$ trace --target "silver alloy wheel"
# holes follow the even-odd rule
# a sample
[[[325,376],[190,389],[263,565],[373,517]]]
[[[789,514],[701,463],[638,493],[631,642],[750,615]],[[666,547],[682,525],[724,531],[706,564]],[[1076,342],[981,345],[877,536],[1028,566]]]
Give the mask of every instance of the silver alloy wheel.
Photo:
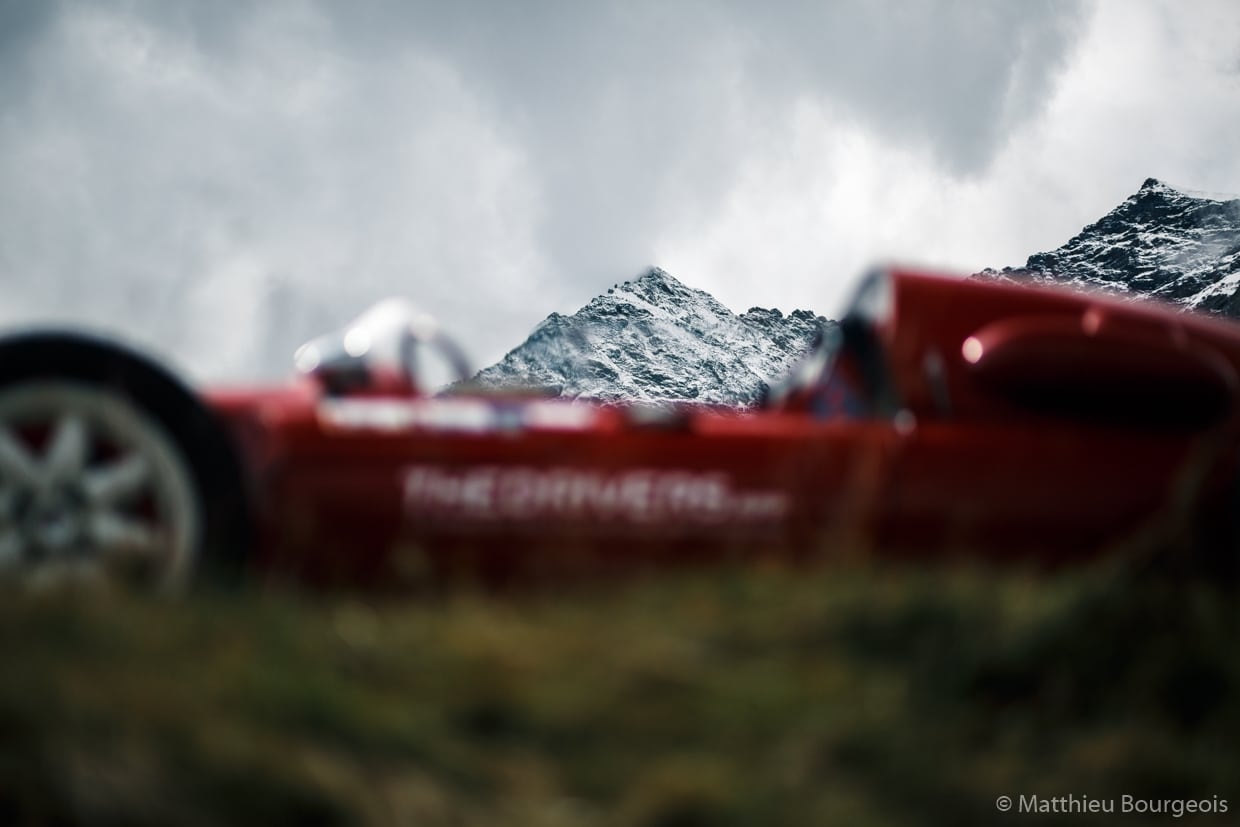
[[[118,583],[164,593],[185,586],[191,573],[202,521],[191,470],[181,452],[157,421],[105,386],[58,379],[27,381],[0,388],[0,578],[15,579],[33,589],[70,583],[107,586]]]

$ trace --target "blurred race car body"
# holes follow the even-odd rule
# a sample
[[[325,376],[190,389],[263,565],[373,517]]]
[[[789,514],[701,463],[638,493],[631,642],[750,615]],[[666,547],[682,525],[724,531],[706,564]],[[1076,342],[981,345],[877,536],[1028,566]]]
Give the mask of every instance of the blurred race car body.
[[[434,349],[459,365],[459,352],[428,319],[402,303],[384,303],[339,333],[313,341],[298,352],[298,377],[275,387],[190,392],[165,375],[133,377],[157,368],[96,340],[75,345],[105,351],[84,371],[69,357],[31,364],[33,351],[9,344],[8,374],[0,374],[0,418],[9,436],[0,442],[0,469],[15,489],[51,490],[21,467],[51,467],[67,416],[105,424],[96,411],[49,406],[42,417],[4,419],[6,394],[66,383],[106,392],[137,413],[137,425],[110,435],[102,425],[78,476],[98,476],[132,453],[179,453],[182,466],[108,504],[117,520],[144,528],[150,576],[162,588],[176,588],[199,571],[279,572],[315,581],[379,583],[467,576],[489,581],[769,556],[797,559],[863,551],[928,558],[969,554],[1059,562],[1174,540],[1207,543],[1234,557],[1232,496],[1240,453],[1240,417],[1236,405],[1240,328],[1223,321],[1110,297],[947,277],[891,267],[868,275],[847,312],[759,409],[744,411],[683,407],[604,406],[527,394],[458,391],[436,396],[419,387],[419,360]],[[71,542],[57,545],[35,531],[28,513],[10,513],[14,566],[30,571],[61,559],[108,559],[109,549],[92,522],[99,498],[39,494],[32,497],[53,517],[81,500]],[[157,553],[171,532],[188,537],[181,512],[191,513],[191,535],[174,569]],[[169,437],[129,451],[129,434],[150,426]],[[172,482],[190,493],[160,505],[157,489]]]
[[[218,393],[209,398],[241,437],[262,497],[264,534],[257,547],[277,567],[368,578],[388,575],[391,566],[502,577],[521,572],[611,568],[764,555],[807,556],[869,548],[916,555],[975,553],[1068,560],[1163,532],[1219,529],[1203,521],[1236,472],[1235,396],[1240,333],[1229,323],[1108,298],[889,270],[869,275],[834,335],[823,339],[759,411],[594,406],[562,400],[489,394],[429,396],[374,368],[351,390],[332,377],[343,365],[319,363],[302,384],[276,392]]]

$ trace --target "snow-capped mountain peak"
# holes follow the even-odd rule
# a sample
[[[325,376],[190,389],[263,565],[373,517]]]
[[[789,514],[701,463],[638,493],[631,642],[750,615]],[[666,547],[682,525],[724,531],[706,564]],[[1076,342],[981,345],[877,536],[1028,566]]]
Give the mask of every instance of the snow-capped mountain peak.
[[[480,372],[473,381],[484,387],[543,387],[561,395],[613,401],[660,401],[681,400],[715,404],[746,405],[754,402],[765,385],[783,376],[827,320],[801,309],[786,316],[778,310],[755,308],[737,316],[707,292],[688,287],[658,267],[651,267],[634,279],[615,285],[570,316],[553,313],[537,326],[527,340],[494,365]]]
[[[1056,250],[1032,255],[1023,267],[983,271],[982,275],[1054,281],[1116,292],[1155,296],[1196,309],[1240,318],[1240,199],[1184,192],[1151,177],[1132,196]]]

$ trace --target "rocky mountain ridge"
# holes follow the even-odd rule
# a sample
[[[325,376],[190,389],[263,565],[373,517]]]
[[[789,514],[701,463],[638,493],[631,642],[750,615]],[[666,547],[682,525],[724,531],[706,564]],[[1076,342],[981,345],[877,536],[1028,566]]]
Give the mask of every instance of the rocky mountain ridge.
[[[1194,309],[1240,319],[1240,199],[1226,199],[1181,191],[1151,177],[1132,196],[1054,251],[1031,254],[1023,266],[983,270],[978,276],[1045,281],[1124,294],[1161,298]]]
[[[571,315],[551,313],[522,344],[472,380],[485,388],[540,388],[560,396],[611,401],[661,402],[678,401],[741,406],[753,405],[766,385],[782,377],[828,321],[808,310],[795,310],[786,316],[778,310],[756,307],[737,315],[704,291],[689,288],[661,269],[654,266],[637,278],[618,284]],[[1032,254],[1022,266],[983,270],[974,277],[1051,282],[1138,298],[1153,296],[1197,310],[1240,319],[1240,200],[1182,191],[1151,177],[1129,198],[1055,250]]]
[[[784,315],[780,310],[755,307],[736,315],[707,292],[687,287],[661,268],[653,267],[637,278],[616,285],[569,316],[553,312],[525,341],[496,364],[481,371],[473,382],[487,388],[540,387],[560,396],[611,401],[665,402],[675,401],[744,406],[754,403],[765,386],[785,374],[793,361],[807,349],[827,319],[802,309]]]

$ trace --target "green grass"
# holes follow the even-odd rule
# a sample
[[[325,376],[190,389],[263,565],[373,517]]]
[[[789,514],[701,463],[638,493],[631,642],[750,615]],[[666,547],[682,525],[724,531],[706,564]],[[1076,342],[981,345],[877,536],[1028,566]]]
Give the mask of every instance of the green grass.
[[[6,597],[0,608],[0,823],[554,825],[865,825],[1029,823],[1037,817],[996,813],[998,795],[1229,799],[1231,815],[1197,817],[1204,823],[1234,823],[1240,816],[1240,608],[1234,595],[1207,585],[1133,580],[1102,570],[1039,576],[1015,571],[882,569],[854,565],[809,572],[774,569],[712,571],[603,587],[500,597],[458,590],[429,600],[368,602],[362,595],[252,594],[181,601]],[[1041,816],[1057,824],[1104,824],[1106,816]],[[1174,823],[1172,816],[1115,816],[1123,824]]]

